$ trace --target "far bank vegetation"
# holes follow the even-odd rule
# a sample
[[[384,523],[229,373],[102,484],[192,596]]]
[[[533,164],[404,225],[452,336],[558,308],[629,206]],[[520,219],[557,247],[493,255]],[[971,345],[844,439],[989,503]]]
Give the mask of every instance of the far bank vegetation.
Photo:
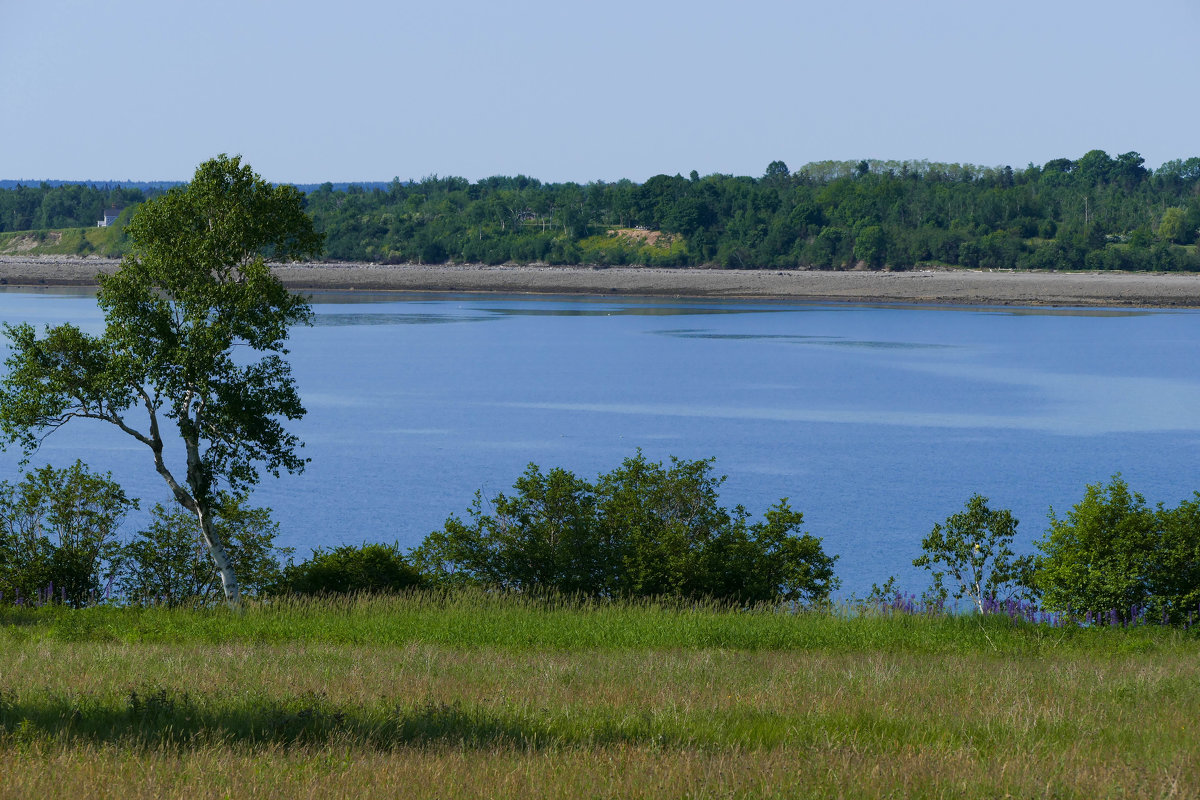
[[[905,161],[816,162],[794,171],[781,161],[771,162],[761,177],[715,174],[657,175],[643,182],[546,183],[528,176],[497,176],[477,181],[437,176],[370,186],[323,184],[306,193],[307,209],[317,229],[326,235],[324,259],[384,263],[443,263],[686,266],[750,269],[905,269],[929,265],[990,269],[1200,271],[1196,243],[1200,230],[1200,158],[1176,159],[1151,170],[1136,151],[1113,156],[1095,149],[1076,159],[1061,158],[1020,168]],[[94,227],[105,208],[135,206],[161,190],[155,187],[41,184],[0,191],[0,254],[122,255],[126,243],[119,230]]]

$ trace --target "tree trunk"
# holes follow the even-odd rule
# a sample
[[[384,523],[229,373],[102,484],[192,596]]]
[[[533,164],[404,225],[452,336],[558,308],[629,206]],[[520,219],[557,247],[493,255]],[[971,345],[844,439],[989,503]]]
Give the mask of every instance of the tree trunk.
[[[240,610],[241,605],[240,588],[234,570],[223,545],[213,528],[211,508],[204,502],[197,498],[195,512],[201,527],[202,535],[210,556],[219,574],[226,601],[233,610]]]
[[[177,481],[166,465],[163,456],[164,445],[159,430],[156,407],[150,396],[143,390],[139,390],[149,416],[150,436],[144,436],[129,427],[117,416],[111,420],[127,432],[150,447],[154,457],[156,471],[164,478],[178,503],[197,517],[205,545],[220,576],[223,590],[227,602],[233,610],[240,610],[240,589],[231,563],[220,539],[213,528],[212,511],[207,498],[207,486],[197,444],[194,438],[185,437],[187,456],[187,483],[190,493]]]
[[[240,589],[234,570],[219,536],[214,529],[211,502],[211,484],[199,453],[198,443],[194,437],[184,434],[187,457],[187,480],[193,503],[191,510],[196,514],[207,550],[220,576],[225,599],[232,610],[240,611],[241,604]],[[199,419],[191,421],[195,429],[199,429]]]

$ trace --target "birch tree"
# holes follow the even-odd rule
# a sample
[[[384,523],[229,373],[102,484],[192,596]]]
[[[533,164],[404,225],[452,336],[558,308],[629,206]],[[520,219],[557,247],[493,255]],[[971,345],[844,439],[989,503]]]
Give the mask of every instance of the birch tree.
[[[936,524],[930,534],[922,542],[923,555],[912,562],[914,566],[929,569],[932,577],[932,585],[928,595],[940,600],[969,598],[979,614],[983,614],[993,603],[1015,598],[1034,599],[1029,586],[1033,561],[1031,555],[1017,556],[1011,548],[1018,522],[1007,509],[995,510],[988,507],[988,498],[975,494],[967,502],[963,511],[949,516],[943,524]],[[948,578],[954,591],[945,585]]]
[[[0,445],[19,444],[28,459],[48,436],[76,418],[110,423],[141,443],[178,504],[195,516],[229,605],[240,605],[239,584],[213,518],[220,492],[244,493],[259,481],[261,469],[273,475],[302,471],[306,461],[296,453],[302,444],[283,424],[305,414],[283,348],[291,325],[309,323],[312,313],[304,299],[290,293],[269,270],[268,261],[289,261],[320,254],[323,240],[304,211],[303,196],[294,187],[269,185],[237,158],[222,155],[199,166],[191,182],[145,204],[126,228],[133,246],[114,274],[99,277],[98,301],[107,321],[102,335],[91,335],[70,324],[48,327],[41,336],[28,324],[3,326],[11,349],[0,385]],[[168,450],[166,438],[177,434],[178,444]]]

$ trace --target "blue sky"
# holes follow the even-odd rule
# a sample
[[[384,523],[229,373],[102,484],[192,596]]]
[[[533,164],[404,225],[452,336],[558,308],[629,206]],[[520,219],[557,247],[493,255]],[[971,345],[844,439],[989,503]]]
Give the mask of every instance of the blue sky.
[[[1020,167],[1098,149],[1141,152],[1149,165],[1200,154],[1200,43],[1200,1],[1148,0],[1138,4],[1100,0],[1011,0],[1007,3],[858,1],[828,2],[625,2],[426,0],[422,2],[212,0],[208,2],[59,0],[0,0],[0,179],[176,180],[189,178],[198,163],[220,152],[240,155],[268,180],[305,182],[420,178],[432,174],[478,178],[522,173],[550,181],[643,180],[656,173],[761,174],[771,160],[782,159],[792,168],[825,159],[918,159]]]

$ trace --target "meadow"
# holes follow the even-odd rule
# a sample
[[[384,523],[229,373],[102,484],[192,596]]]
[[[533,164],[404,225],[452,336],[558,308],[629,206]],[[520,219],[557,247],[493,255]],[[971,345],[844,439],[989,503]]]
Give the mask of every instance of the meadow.
[[[0,798],[17,797],[532,797],[1188,797],[1200,794],[1200,639],[1194,630],[1033,625],[1004,617],[875,613],[861,609],[792,613],[766,608],[747,611],[703,604],[584,602],[429,592],[399,596],[283,601],[243,611],[148,608],[4,608],[0,620]]]

